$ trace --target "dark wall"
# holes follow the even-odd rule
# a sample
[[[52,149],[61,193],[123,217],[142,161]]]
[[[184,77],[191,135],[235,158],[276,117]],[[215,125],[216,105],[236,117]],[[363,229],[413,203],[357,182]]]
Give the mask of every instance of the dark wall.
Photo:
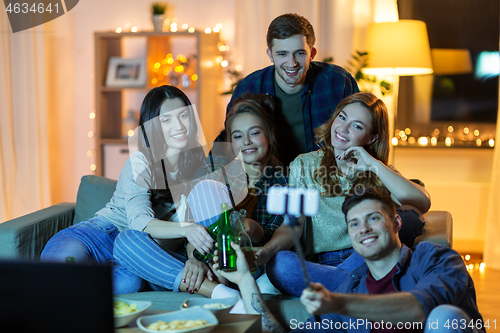
[[[400,14],[400,19],[414,19],[426,22],[428,31],[430,46],[432,48],[460,48],[474,50],[485,50],[494,51],[499,49],[499,33],[500,27],[499,23],[500,5],[500,0],[398,0],[398,6]]]

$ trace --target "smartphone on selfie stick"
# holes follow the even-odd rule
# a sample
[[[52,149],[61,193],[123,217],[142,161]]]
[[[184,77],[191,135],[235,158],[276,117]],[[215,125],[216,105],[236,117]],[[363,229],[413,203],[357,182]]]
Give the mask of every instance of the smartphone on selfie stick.
[[[299,257],[302,270],[304,277],[306,288],[310,288],[310,278],[305,265],[305,257],[298,237],[293,227],[298,225],[299,218],[307,216],[314,216],[318,213],[319,205],[319,192],[317,189],[297,188],[293,187],[271,186],[267,195],[267,209],[268,213],[278,215],[284,215],[284,223],[289,226],[293,237],[296,251]]]

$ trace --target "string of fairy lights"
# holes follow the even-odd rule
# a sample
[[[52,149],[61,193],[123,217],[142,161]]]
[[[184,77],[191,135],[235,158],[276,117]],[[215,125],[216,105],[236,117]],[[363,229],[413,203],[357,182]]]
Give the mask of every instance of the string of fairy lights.
[[[466,126],[461,131],[456,129],[450,124],[444,132],[436,128],[431,135],[423,135],[419,136],[413,135],[411,128],[406,128],[403,130],[396,129],[391,141],[392,146],[409,146],[432,147],[488,147],[493,148],[495,145],[495,139],[492,133],[482,133],[477,129],[473,130]]]

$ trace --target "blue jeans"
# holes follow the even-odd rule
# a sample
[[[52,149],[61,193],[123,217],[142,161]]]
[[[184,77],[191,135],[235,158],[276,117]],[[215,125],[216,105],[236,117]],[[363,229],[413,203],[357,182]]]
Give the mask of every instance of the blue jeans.
[[[474,333],[485,332],[484,328],[478,329],[476,321],[471,325],[471,319],[463,310],[455,306],[446,304],[438,306],[431,311],[425,323],[424,329],[424,333],[437,332],[449,332]]]
[[[351,248],[348,249],[323,253],[315,257],[318,262],[306,261],[306,267],[312,282],[321,283],[330,291],[335,291],[346,278],[348,274],[364,263],[364,259]],[[280,251],[267,263],[266,270],[267,274],[272,284],[283,293],[290,294],[299,297],[306,286],[304,281],[304,277],[300,266],[300,262],[297,253],[290,251]]]
[[[66,257],[74,257],[75,263],[90,264],[111,264],[113,277],[113,293],[118,294],[132,292],[141,289],[143,281],[118,263],[113,256],[113,248],[115,239],[119,233],[115,225],[100,217],[95,217],[89,220],[81,222],[60,231],[49,240],[41,254],[41,260],[48,262],[66,262]]]

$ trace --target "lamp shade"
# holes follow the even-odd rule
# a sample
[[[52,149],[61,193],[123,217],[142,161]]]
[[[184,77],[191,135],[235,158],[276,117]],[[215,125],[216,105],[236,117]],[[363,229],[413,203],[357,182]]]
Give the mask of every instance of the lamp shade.
[[[433,71],[429,44],[426,26],[424,22],[415,20],[401,20],[397,22],[371,23],[368,27],[366,38],[366,51],[368,54],[368,64],[362,71],[368,74],[383,74],[414,75],[431,74]]]
[[[433,48],[431,51],[434,73],[434,74],[439,75],[452,75],[465,74],[472,73],[473,69],[471,60],[470,51],[466,49],[440,49]]]

